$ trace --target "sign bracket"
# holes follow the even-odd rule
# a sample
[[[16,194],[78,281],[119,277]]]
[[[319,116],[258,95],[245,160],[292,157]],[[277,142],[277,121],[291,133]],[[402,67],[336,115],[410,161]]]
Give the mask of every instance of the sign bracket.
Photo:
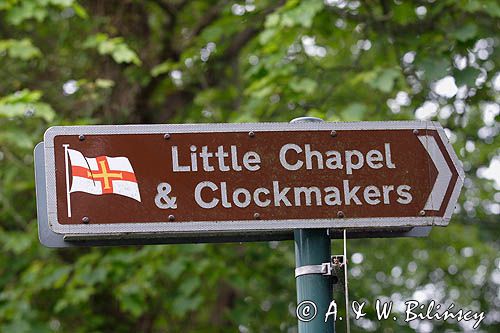
[[[307,265],[295,268],[295,276],[296,278],[303,275],[314,274],[320,274],[326,276],[334,276],[339,277],[337,273],[338,269],[342,269],[344,266],[344,255],[333,255],[330,262],[326,262],[319,265]]]

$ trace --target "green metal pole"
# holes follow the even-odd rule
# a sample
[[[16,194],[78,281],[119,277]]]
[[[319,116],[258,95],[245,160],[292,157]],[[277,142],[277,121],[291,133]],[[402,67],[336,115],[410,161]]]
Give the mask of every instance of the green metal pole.
[[[325,315],[326,315],[333,296],[333,284],[332,277],[319,274],[307,274],[296,277],[297,299],[298,333],[334,333],[334,325],[333,316],[329,316],[325,323]],[[330,262],[331,258],[331,241],[326,229],[300,229],[294,231],[295,247],[296,267],[300,267],[310,265],[319,265]]]
[[[315,273],[310,274],[296,276],[298,330],[299,333],[335,333],[333,316],[329,316],[325,323],[325,316],[328,312],[329,306],[333,298],[333,281],[331,276]],[[296,268],[313,265],[320,265],[324,263],[330,263],[331,259],[331,242],[327,229],[299,229],[294,231],[295,246]],[[293,119],[290,123],[311,122],[323,122],[321,118],[307,117]]]

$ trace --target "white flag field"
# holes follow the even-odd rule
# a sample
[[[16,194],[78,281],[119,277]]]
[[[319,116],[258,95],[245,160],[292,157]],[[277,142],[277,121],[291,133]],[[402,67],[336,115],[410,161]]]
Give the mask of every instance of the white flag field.
[[[133,168],[128,158],[124,157],[116,157],[100,156],[92,158],[85,157],[82,153],[74,149],[70,149],[65,146],[67,153],[67,157],[71,165],[71,185],[69,188],[69,171],[68,164],[66,164],[68,196],[68,216],[72,216],[69,205],[69,194],[76,192],[83,192],[95,195],[116,194],[131,198],[140,202],[141,200],[138,184]]]

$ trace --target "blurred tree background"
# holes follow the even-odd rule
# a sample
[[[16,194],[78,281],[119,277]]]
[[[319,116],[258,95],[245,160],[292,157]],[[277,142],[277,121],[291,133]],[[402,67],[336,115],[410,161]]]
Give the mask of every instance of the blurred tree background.
[[[436,301],[485,312],[486,317],[478,331],[500,332],[500,261],[499,248],[500,178],[499,123],[500,75],[497,67],[499,60],[500,4],[494,0],[309,0],[230,1],[142,0],[0,0],[0,332],[296,332],[293,241],[241,244],[210,244],[52,250],[40,246],[37,236],[32,149],[50,125],[87,124],[241,122],[286,121],[304,114],[334,121],[434,119],[443,125],[468,174],[456,214],[447,228],[435,228],[427,239],[375,239],[350,241],[350,298],[373,302],[377,299]],[[467,323],[416,321],[409,325],[400,320],[376,321],[372,311],[363,320],[353,321],[354,331],[401,332],[451,332],[472,330]],[[341,253],[341,242],[333,241],[333,253]]]

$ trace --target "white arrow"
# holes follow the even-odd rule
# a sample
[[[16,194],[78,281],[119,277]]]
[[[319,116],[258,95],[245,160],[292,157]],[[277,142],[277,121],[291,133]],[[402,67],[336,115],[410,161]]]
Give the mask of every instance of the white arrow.
[[[423,210],[431,210],[438,211],[441,206],[452,176],[452,173],[434,137],[432,136],[427,135],[418,137],[420,141],[430,156],[438,172],[437,177],[427,201]]]

